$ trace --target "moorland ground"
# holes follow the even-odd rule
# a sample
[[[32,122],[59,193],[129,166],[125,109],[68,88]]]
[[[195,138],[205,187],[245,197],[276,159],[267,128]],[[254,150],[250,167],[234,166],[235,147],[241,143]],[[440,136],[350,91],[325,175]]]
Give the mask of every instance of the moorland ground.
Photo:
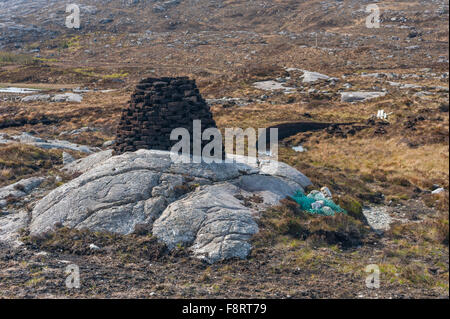
[[[364,5],[359,1],[255,1],[251,3],[235,0],[215,4],[209,1],[181,2],[160,12],[152,5],[139,2],[125,6],[121,1],[111,1],[91,16],[80,30],[70,30],[59,24],[44,24],[46,15],[32,11],[14,20],[18,24],[32,23],[52,31],[51,38],[37,34],[29,38],[7,38],[0,53],[0,88],[10,86],[42,89],[48,95],[87,87],[81,103],[37,101],[25,102],[16,93],[0,93],[0,132],[11,136],[29,132],[45,139],[61,138],[61,133],[84,127],[97,129],[63,137],[67,141],[101,148],[105,141],[113,140],[121,111],[126,106],[138,80],[146,76],[188,76],[195,79],[203,97],[211,101],[211,108],[218,127],[259,128],[294,122],[347,123],[316,131],[300,132],[280,141],[279,159],[295,167],[310,178],[316,190],[327,185],[337,202],[349,212],[349,216],[319,217],[307,215],[289,198],[260,216],[260,232],[253,240],[254,248],[249,260],[232,260],[209,265],[191,257],[181,248],[170,254],[146,232],[123,236],[60,229],[57,233],[37,238],[23,237],[25,245],[18,249],[3,247],[0,251],[0,297],[120,297],[156,298],[191,297],[353,298],[448,298],[449,107],[448,102],[448,1],[379,1],[383,21],[379,29],[366,28]],[[0,186],[8,185],[30,176],[51,176],[42,187],[47,192],[74,177],[61,172],[63,150],[49,150],[18,143],[0,144]],[[393,220],[390,229],[381,234],[368,227],[362,207],[383,207]],[[81,266],[82,288],[75,290],[66,289],[64,270],[68,261]],[[356,103],[342,102],[341,93],[350,91],[382,91],[384,96]],[[376,263],[381,269],[381,285],[378,290],[365,287],[365,266]],[[276,80],[294,91],[262,90],[254,86],[254,82]],[[301,78],[302,70],[318,72],[337,79],[306,83]],[[25,204],[11,200],[2,214],[18,209]],[[373,119],[380,109],[390,114],[387,121]],[[92,242],[103,248],[96,252],[87,248]],[[77,159],[86,155],[79,152],[67,151]],[[291,148],[302,144],[306,152],[297,152]],[[438,186],[447,190],[438,194],[431,194]],[[79,1],[87,5],[95,5],[94,1]],[[36,198],[25,205],[32,207]],[[60,21],[64,15],[55,11]]]

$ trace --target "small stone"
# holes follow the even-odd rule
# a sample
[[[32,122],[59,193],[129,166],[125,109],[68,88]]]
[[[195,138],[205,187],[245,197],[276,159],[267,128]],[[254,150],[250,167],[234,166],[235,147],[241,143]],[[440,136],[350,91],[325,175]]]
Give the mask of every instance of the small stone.
[[[67,93],[63,94],[55,95],[52,99],[53,102],[72,102],[81,103],[81,102],[83,98],[81,95],[72,93]]]
[[[325,198],[324,194],[319,191],[315,190],[311,191],[307,196],[307,197],[315,199],[316,201],[319,200],[324,200]]]
[[[432,194],[439,194],[445,191],[445,189],[441,187],[442,188],[438,188],[433,191],[432,190]]]
[[[50,100],[51,96],[46,94],[39,94],[37,95],[33,95],[22,98],[22,102],[25,102],[48,101]]]
[[[37,256],[47,256],[48,254],[48,253],[44,251],[41,251],[35,254]]]
[[[311,204],[311,208],[314,209],[319,209],[323,207],[324,206],[324,202],[322,200],[318,200],[320,201],[317,201]]]
[[[342,92],[341,95],[341,102],[350,102],[348,103],[365,101],[367,100],[385,96],[387,92],[364,92],[361,91],[357,92]]]
[[[328,187],[322,187],[320,191],[321,191],[321,192],[325,197],[326,198],[332,198],[332,194]]]
[[[297,145],[299,146],[292,147],[293,150],[297,152],[304,152],[306,151],[306,147],[305,149],[302,145]]]
[[[302,81],[304,83],[311,83],[315,82],[319,80],[330,80],[330,77],[326,75],[316,72],[306,71],[308,70],[303,70]]]
[[[102,146],[103,147],[109,147],[115,144],[115,140],[108,140],[110,141],[105,141]]]
[[[63,152],[62,156],[63,158],[63,164],[66,165],[75,161],[75,158],[68,153],[67,152]]]
[[[101,248],[99,247],[98,246],[94,244],[90,244],[89,247],[91,250],[98,250]]]
[[[333,209],[327,206],[323,206],[325,207],[322,207],[322,211],[324,214],[329,216],[334,215],[334,213]]]

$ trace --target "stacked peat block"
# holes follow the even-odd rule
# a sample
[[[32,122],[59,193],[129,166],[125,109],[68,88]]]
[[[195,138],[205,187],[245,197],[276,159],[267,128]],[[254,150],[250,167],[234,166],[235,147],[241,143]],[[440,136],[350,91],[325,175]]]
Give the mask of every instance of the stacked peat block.
[[[213,119],[209,107],[200,94],[194,80],[184,77],[166,78],[148,78],[141,80],[131,98],[129,108],[123,109],[117,132],[117,136],[114,150],[114,154],[121,154],[128,151],[132,152],[141,149],[170,150],[172,146],[179,141],[170,141],[170,135],[173,129],[181,127],[189,130],[191,138],[191,153],[192,155],[193,120],[201,120],[202,133],[206,128],[217,127]],[[202,150],[205,145],[210,141],[202,141]]]

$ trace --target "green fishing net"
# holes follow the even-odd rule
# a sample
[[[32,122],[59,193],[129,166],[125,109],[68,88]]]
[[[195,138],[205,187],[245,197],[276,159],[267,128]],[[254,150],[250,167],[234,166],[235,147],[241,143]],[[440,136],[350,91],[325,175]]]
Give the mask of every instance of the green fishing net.
[[[336,204],[330,199],[325,198],[325,197],[321,192],[317,191],[312,191],[310,194],[306,195],[301,191],[299,189],[292,197],[301,207],[304,210],[311,214],[314,214],[328,216],[333,216],[337,213],[346,213],[346,211]],[[319,201],[323,201],[323,206],[319,208],[315,208],[313,204]]]

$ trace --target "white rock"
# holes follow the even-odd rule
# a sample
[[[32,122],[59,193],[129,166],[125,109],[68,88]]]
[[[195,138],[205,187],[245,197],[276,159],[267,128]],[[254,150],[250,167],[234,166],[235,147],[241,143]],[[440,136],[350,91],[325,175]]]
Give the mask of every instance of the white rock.
[[[46,94],[39,94],[37,95],[33,95],[24,97],[21,101],[23,102],[27,102],[44,101],[49,101],[51,97],[50,95]]]
[[[52,99],[53,102],[72,102],[81,103],[81,102],[83,98],[81,95],[73,93],[64,93],[66,94],[61,94],[55,95]]]
[[[87,146],[80,145],[63,140],[45,140],[25,132],[20,135],[15,136],[11,136],[11,140],[4,137],[6,135],[0,136],[0,143],[22,143],[27,144],[46,149],[67,149],[87,153],[92,153],[101,149],[97,148]]]
[[[109,147],[115,144],[115,140],[111,140],[109,141],[105,141],[102,145],[102,147]]]
[[[19,240],[20,236],[19,231],[27,226],[28,220],[28,215],[26,211],[19,211],[21,212],[5,215],[7,216],[0,217],[0,242],[5,242],[14,246],[19,246],[22,244]]]
[[[276,176],[284,178],[292,181],[298,184],[303,188],[305,188],[312,185],[311,181],[303,174],[297,170],[290,166],[284,163],[271,160],[267,160],[265,161],[261,161],[259,166],[260,174],[264,174]]]
[[[328,80],[332,79],[328,76],[317,72],[313,72],[305,70],[301,70],[304,72],[302,76],[301,76],[303,84],[304,83],[311,83],[315,82],[319,80]]]
[[[359,91],[361,92],[342,92],[341,95],[341,102],[358,102],[365,101],[367,100],[385,96],[387,92],[363,92]]]
[[[37,256],[47,256],[48,254],[48,252],[42,251],[39,252],[34,255]]]
[[[95,166],[100,164],[111,157],[112,157],[112,150],[104,150],[106,151],[97,152],[84,158],[76,160],[73,162],[69,163],[62,168],[62,170],[71,173],[83,173],[87,171]]]
[[[74,160],[75,162],[75,158],[68,153],[67,152],[63,152],[62,155],[63,160],[63,164],[66,165],[73,162]]]
[[[324,186],[326,187],[322,187],[320,191],[321,191],[321,192],[325,197],[326,198],[332,198],[332,194],[328,187]]]
[[[378,233],[382,233],[390,228],[390,224],[392,223],[392,219],[387,212],[386,207],[380,206],[372,206],[370,207],[364,207],[362,212],[366,219],[369,225],[374,231]]]
[[[173,248],[178,244],[190,246],[195,255],[209,262],[214,262],[221,259],[236,257],[245,258],[252,248],[248,241],[258,230],[257,224],[252,217],[252,212],[234,196],[241,193],[239,187],[226,183],[216,185],[206,186],[191,195],[168,206],[159,219],[155,221],[153,228],[154,235],[161,239],[169,248]]]
[[[16,136],[12,136],[13,139],[18,141],[21,143],[40,143],[45,142],[45,140],[41,138],[35,136],[26,132],[24,132],[20,135]]]
[[[287,87],[282,83],[276,81],[271,80],[267,81],[255,82],[253,85],[255,88],[268,91],[283,90],[286,92],[290,92],[295,91],[295,88],[291,87]]]
[[[317,201],[311,204],[311,208],[314,209],[319,209],[323,207],[324,206],[324,202],[322,200],[318,200],[320,201]]]
[[[27,179],[23,179],[13,184],[0,188],[0,200],[5,200],[9,197],[13,197],[18,198],[23,197],[30,193],[34,189],[40,185],[46,178],[40,177],[32,177]]]
[[[432,194],[438,194],[446,191],[445,190],[444,188],[438,188],[434,190],[433,189]]]
[[[93,250],[98,250],[101,248],[96,245],[91,243],[89,246],[90,249]]]
[[[322,212],[326,215],[330,215],[330,216],[335,214],[335,213],[332,208],[328,207],[329,206],[325,206],[323,207],[322,208]]]
[[[312,190],[307,196],[307,197],[312,198],[318,200],[323,200],[325,199],[325,195],[321,192],[316,190]]]
[[[293,150],[297,152],[304,152],[308,150],[301,145],[297,145],[299,146],[292,147]]]

